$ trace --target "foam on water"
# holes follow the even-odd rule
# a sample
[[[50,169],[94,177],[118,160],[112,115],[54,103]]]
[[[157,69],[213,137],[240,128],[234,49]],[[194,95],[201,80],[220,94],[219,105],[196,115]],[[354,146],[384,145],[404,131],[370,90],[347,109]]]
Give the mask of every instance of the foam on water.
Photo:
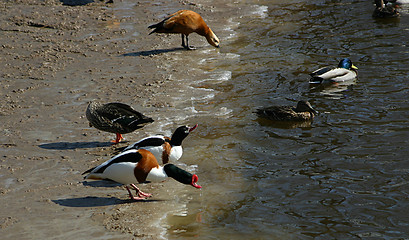
[[[254,9],[251,11],[251,15],[253,15],[257,16],[261,18],[265,18],[268,17],[268,6],[260,5],[262,6],[258,5],[254,5],[252,8]]]

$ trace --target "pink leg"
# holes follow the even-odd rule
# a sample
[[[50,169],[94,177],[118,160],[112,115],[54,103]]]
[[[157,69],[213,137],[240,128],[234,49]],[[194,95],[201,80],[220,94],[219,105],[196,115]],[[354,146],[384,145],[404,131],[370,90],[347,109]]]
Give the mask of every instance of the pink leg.
[[[131,191],[128,186],[125,186],[129,194],[129,197],[133,200],[143,200],[147,198],[145,197],[141,197],[138,193],[138,196],[136,197],[133,196],[131,192]]]
[[[133,184],[130,184],[130,186],[136,190],[139,197],[150,197],[153,195],[149,193],[145,193],[143,192],[137,187]]]

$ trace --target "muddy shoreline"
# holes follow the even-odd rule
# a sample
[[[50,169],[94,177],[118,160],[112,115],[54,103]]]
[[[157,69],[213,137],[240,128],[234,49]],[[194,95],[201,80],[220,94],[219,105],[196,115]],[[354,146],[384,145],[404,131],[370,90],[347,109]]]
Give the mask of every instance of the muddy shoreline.
[[[174,51],[183,51],[178,42],[163,36],[148,36],[148,25],[158,20],[158,16],[183,8],[195,10],[201,6],[183,1],[178,2],[166,1],[155,2],[141,1],[134,3],[131,11],[137,11],[136,17],[118,18],[115,14],[115,9],[120,3],[108,4],[98,1],[80,6],[69,6],[55,0],[22,0],[0,2],[0,60],[2,67],[0,74],[1,81],[0,116],[2,124],[0,139],[0,181],[1,208],[0,231],[3,239],[62,239],[72,237],[83,239],[97,238],[106,239],[133,238],[162,239],[164,229],[159,225],[164,211],[177,207],[171,200],[178,197],[168,193],[179,187],[168,182],[141,186],[145,191],[153,193],[155,197],[151,200],[136,204],[128,201],[126,192],[123,187],[102,182],[83,182],[81,176],[83,171],[109,158],[117,147],[127,146],[127,142],[112,146],[109,142],[115,135],[89,128],[85,115],[87,103],[94,99],[104,102],[118,101],[130,104],[150,117],[157,119],[173,105],[171,100],[160,96],[172,95],[177,91],[169,77],[169,70],[164,63],[170,58],[165,54]],[[124,136],[131,142],[145,136],[146,132],[154,132],[159,123],[155,123],[142,130]],[[181,62],[180,69],[171,71],[185,71]],[[133,29],[125,27],[134,25]]]

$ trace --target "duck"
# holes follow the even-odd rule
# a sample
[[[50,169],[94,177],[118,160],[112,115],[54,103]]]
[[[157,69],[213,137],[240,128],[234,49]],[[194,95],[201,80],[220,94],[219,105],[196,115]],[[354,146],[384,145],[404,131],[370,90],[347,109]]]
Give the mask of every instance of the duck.
[[[208,43],[213,46],[218,48],[220,42],[218,38],[214,33],[207,25],[201,16],[197,13],[193,11],[189,10],[180,10],[168,16],[163,20],[159,23],[148,26],[149,29],[155,29],[148,34],[150,35],[154,33],[170,33],[181,34],[182,40],[182,45],[185,49],[190,50],[196,49],[192,46],[189,46],[188,38],[189,34],[194,32],[200,35],[205,37]],[[186,43],[184,42],[186,37]]]
[[[95,101],[91,101],[88,106],[86,110],[86,118],[88,119],[90,127],[94,127],[102,131],[114,133],[116,134],[116,139],[112,141],[115,145],[125,138],[123,138],[122,134],[130,133],[146,125],[146,124],[154,122],[153,118],[148,117],[137,111],[130,106],[126,104],[116,102],[112,103],[102,104]]]
[[[310,74],[311,78],[308,82],[312,84],[317,84],[325,82],[338,82],[349,81],[355,79],[357,76],[357,70],[358,68],[352,64],[352,62],[349,58],[345,58],[341,60],[336,68],[328,67],[324,67],[319,69],[315,71]]]
[[[182,143],[185,138],[193,131],[198,127],[198,123],[192,127],[186,126],[180,126],[175,130],[170,138],[165,136],[157,135],[144,138],[134,143],[123,149],[123,151],[127,151],[133,149],[145,149],[151,151],[157,160],[161,159],[163,164],[167,164],[169,162],[173,162],[178,161],[181,157],[183,153]]]
[[[394,18],[400,16],[400,15],[393,3],[385,5],[385,2],[382,0],[375,0],[375,3],[376,7],[372,15],[375,18]],[[387,1],[386,1],[387,3],[389,2]]]
[[[152,194],[143,192],[134,184],[136,183],[155,182],[161,182],[170,177],[181,183],[192,186],[199,189],[203,187],[197,184],[198,178],[197,174],[192,174],[172,164],[167,164],[160,167],[155,157],[150,151],[143,149],[132,149],[123,152],[115,156],[109,160],[99,165],[84,172],[83,175],[87,174],[83,179],[88,179],[99,180],[108,179],[124,185],[128,192],[130,199],[135,200],[143,200],[152,196]],[[136,195],[134,196],[131,191],[131,188],[136,191]]]
[[[256,113],[257,113],[259,117],[266,118],[270,120],[277,121],[306,121],[311,120],[319,113],[312,108],[311,104],[307,101],[298,101],[297,105],[296,107],[292,106],[272,106],[264,108],[257,109]]]

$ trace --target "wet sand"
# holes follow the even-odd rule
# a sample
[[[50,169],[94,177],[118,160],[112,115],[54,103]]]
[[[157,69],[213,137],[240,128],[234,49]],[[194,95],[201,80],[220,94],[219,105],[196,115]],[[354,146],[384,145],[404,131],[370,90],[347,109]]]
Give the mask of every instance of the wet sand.
[[[142,190],[155,194],[151,200],[142,202],[129,202],[126,189],[116,184],[103,181],[83,182],[81,173],[89,168],[109,159],[118,147],[126,146],[127,142],[112,146],[108,141],[114,139],[114,134],[105,133],[89,127],[84,114],[89,101],[95,99],[104,102],[118,101],[132,105],[138,110],[155,119],[160,118],[173,103],[165,97],[158,98],[157,93],[163,96],[175,94],[177,90],[169,79],[169,71],[184,71],[182,62],[178,70],[166,69],[167,53],[174,51],[184,51],[180,46],[179,37],[168,38],[164,35],[150,35],[147,26],[158,21],[158,17],[182,8],[195,10],[196,6],[182,2],[162,1],[137,1],[132,9],[137,17],[119,18],[114,14],[116,5],[98,1],[81,6],[68,6],[59,1],[21,0],[0,2],[0,60],[2,68],[0,72],[0,118],[2,123],[0,138],[0,202],[1,206],[0,233],[3,239],[64,239],[68,238],[89,239],[129,239],[133,238],[160,239],[164,229],[159,223],[166,210],[177,208],[173,191],[181,187],[171,181],[158,184],[141,185]],[[159,123],[155,123],[133,133],[124,136],[131,142],[146,136],[146,131],[153,132]],[[129,29],[122,26],[134,26]]]

